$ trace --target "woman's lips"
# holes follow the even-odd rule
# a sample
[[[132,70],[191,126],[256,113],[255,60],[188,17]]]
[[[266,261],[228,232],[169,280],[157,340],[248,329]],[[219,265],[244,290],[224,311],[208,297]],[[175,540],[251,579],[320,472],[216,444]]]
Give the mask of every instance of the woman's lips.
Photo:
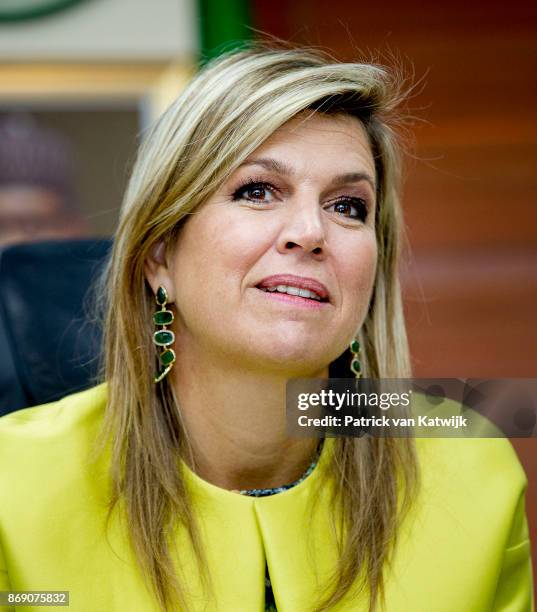
[[[254,288],[265,296],[267,299],[282,303],[285,303],[291,306],[317,310],[327,307],[329,303],[326,301],[322,301],[283,293],[276,291],[272,292],[263,290],[258,287]]]
[[[317,295],[320,299],[321,303],[329,301],[329,294],[325,285],[319,281],[313,278],[287,274],[280,274],[267,277],[255,286],[260,289],[272,289],[279,286],[286,286],[310,291]],[[290,297],[296,297],[285,293],[279,293],[279,295],[287,295]],[[301,297],[301,299],[305,299],[309,301],[318,301],[307,298]]]

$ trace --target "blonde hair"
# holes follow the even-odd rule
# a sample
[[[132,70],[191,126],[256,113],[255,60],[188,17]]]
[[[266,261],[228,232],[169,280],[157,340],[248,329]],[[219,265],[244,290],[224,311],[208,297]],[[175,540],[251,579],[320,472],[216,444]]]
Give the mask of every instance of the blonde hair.
[[[401,156],[395,124],[400,116],[397,109],[404,98],[400,76],[372,63],[339,63],[320,51],[255,44],[215,59],[198,74],[147,135],[141,147],[124,200],[103,292],[109,301],[105,323],[105,376],[110,388],[102,435],[112,446],[111,473],[113,492],[108,517],[120,500],[125,507],[134,553],[162,609],[178,608],[189,609],[173,563],[171,535],[179,523],[185,527],[198,560],[202,582],[210,591],[210,582],[202,542],[177,461],[190,451],[171,385],[152,383],[157,364],[151,333],[151,316],[156,303],[144,277],[144,261],[159,240],[172,247],[181,224],[224,182],[236,168],[280,126],[301,112],[345,113],[359,118],[365,127],[375,159],[378,186],[376,230],[378,243],[378,261],[374,292],[366,319],[361,329],[363,373],[371,377],[404,377],[410,374],[408,351],[397,273],[401,220],[398,194],[401,176]],[[343,598],[353,586],[370,591],[370,607],[373,611],[384,591],[383,570],[390,558],[399,525],[418,483],[417,461],[412,439],[367,438],[337,438],[327,476],[335,483],[333,502],[341,508],[339,515],[346,527],[344,541],[339,541],[340,559],[325,600],[317,604],[316,611],[327,610]],[[331,376],[348,376],[349,355],[345,353],[330,366]],[[363,580],[356,580],[365,568]]]

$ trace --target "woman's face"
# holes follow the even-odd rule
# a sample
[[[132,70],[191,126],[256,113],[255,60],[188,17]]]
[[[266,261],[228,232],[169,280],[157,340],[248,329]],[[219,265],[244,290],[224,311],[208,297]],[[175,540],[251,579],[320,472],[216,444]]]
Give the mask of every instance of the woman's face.
[[[343,352],[365,318],[373,288],[377,258],[375,227],[375,166],[367,135],[359,121],[351,116],[302,113],[279,129],[245,161],[211,198],[190,217],[183,227],[167,265],[148,275],[154,289],[164,283],[176,307],[176,353],[199,351],[222,360],[222,364],[260,370],[284,372],[294,376],[325,374],[327,365]]]

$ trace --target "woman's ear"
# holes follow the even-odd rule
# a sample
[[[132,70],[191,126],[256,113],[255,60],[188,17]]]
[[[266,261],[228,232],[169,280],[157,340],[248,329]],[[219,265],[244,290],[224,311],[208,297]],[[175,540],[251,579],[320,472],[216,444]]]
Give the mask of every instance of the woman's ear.
[[[168,294],[170,303],[174,301],[174,287],[171,272],[168,266],[166,255],[165,241],[161,240],[152,246],[144,264],[145,276],[155,295],[160,284],[164,286]]]

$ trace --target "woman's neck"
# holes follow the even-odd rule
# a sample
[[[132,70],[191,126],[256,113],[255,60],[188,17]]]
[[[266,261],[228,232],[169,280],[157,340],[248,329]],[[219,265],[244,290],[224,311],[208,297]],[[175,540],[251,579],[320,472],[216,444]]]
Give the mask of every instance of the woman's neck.
[[[221,359],[212,359],[207,355],[199,357],[189,351],[188,355],[181,355],[174,367],[172,380],[185,428],[192,450],[194,464],[190,466],[199,476],[217,486],[230,490],[237,489],[268,488],[285,485],[298,479],[308,467],[315,454],[318,442],[317,438],[298,438],[288,436],[286,430],[285,397],[287,377],[282,373],[269,374],[237,367],[227,361],[224,365]],[[318,377],[327,377],[327,370],[318,373]]]

